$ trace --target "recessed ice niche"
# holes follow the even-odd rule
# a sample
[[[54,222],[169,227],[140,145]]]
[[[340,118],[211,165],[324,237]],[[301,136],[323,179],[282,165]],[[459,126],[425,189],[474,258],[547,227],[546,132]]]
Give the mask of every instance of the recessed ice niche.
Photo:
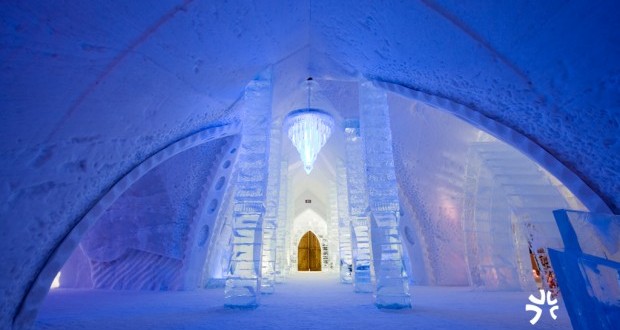
[[[209,204],[208,208],[208,212],[211,213],[215,212],[216,209],[218,205],[218,201],[217,199],[213,199]]]
[[[207,241],[208,239],[210,230],[209,225],[205,225],[201,228],[198,241],[198,246],[203,247]]]
[[[217,190],[220,190],[224,185],[225,181],[225,177],[223,176],[219,178],[215,186],[216,191]]]

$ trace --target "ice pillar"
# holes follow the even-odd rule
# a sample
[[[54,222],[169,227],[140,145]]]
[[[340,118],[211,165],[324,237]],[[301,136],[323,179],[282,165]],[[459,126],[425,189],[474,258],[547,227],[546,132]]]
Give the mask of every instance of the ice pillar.
[[[278,212],[278,225],[276,229],[277,238],[276,269],[276,283],[282,283],[288,274],[287,251],[286,237],[289,230],[289,221],[287,221],[288,197],[288,183],[287,179],[288,169],[288,165],[287,161],[281,161],[280,166],[280,184]]]
[[[376,306],[380,308],[398,309],[411,307],[407,275],[405,271],[402,256],[402,247],[399,230],[400,203],[399,203],[392,148],[392,143],[387,96],[385,92],[374,87],[371,82],[362,82],[360,86],[360,127],[365,149],[366,173],[366,180],[368,195],[368,203],[372,225],[372,247],[374,255],[373,259],[376,282],[374,294]]]
[[[258,306],[260,294],[260,285],[262,242],[262,223],[265,210],[266,187],[268,170],[269,140],[269,133],[271,114],[271,75],[256,78],[246,86],[241,117],[243,121],[241,141],[237,164],[237,174],[232,227],[232,253],[229,272],[225,287],[225,306],[235,308],[254,308]]]
[[[351,240],[351,234],[349,214],[347,183],[346,169],[342,163],[339,163],[337,169],[337,192],[338,214],[339,244],[339,260],[340,281],[343,283],[352,283],[352,263]]]
[[[347,120],[345,124],[347,176],[350,221],[352,249],[353,273],[353,281],[355,292],[373,292],[372,277],[372,269],[369,224],[366,212],[368,203],[366,187],[366,176],[363,141],[360,135],[359,121],[355,120]]]
[[[330,204],[329,215],[328,234],[329,238],[328,242],[329,246],[328,251],[329,260],[327,266],[330,271],[336,269],[338,262],[339,258],[338,254],[339,246],[339,223],[338,204],[337,187],[337,183],[333,181],[330,181],[329,188],[329,195]]]
[[[280,186],[280,148],[281,132],[279,128],[281,124],[273,125],[271,130],[269,159],[268,164],[269,165],[265,216],[263,226],[262,278],[261,279],[261,292],[265,294],[269,294],[274,292],[274,286],[276,279],[276,252],[277,248],[276,231],[278,223],[279,196]]]

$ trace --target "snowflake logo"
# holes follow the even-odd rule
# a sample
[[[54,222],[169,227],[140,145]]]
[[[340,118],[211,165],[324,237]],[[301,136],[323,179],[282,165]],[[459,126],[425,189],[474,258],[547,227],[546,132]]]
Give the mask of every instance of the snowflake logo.
[[[542,314],[542,308],[536,305],[545,306],[545,296],[547,304],[550,306],[549,312],[551,316],[554,320],[558,318],[557,317],[554,312],[560,308],[554,305],[558,304],[557,303],[557,299],[552,299],[551,292],[547,292],[544,290],[539,290],[540,294],[540,298],[538,299],[533,295],[529,295],[529,301],[534,304],[525,304],[525,311],[532,311],[536,313],[530,321],[532,325],[536,324],[539,320]]]

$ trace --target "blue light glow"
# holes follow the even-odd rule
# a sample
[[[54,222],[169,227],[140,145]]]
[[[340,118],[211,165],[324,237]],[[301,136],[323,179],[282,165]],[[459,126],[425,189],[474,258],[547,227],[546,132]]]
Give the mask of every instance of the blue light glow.
[[[295,110],[288,115],[284,124],[289,138],[295,146],[300,156],[307,174],[311,172],[315,161],[319,152],[331,135],[334,122],[332,116],[321,110],[308,108],[308,109]]]

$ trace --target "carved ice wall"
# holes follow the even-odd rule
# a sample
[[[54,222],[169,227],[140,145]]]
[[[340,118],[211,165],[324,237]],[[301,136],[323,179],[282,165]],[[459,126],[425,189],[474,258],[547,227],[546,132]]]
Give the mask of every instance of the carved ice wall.
[[[189,149],[162,164],[139,180],[112,205],[84,237],[79,247],[62,270],[61,285],[67,288],[70,276],[79,279],[89,268],[93,287],[109,289],[170,290],[190,288],[195,284],[185,283],[185,276],[197,270],[184,268],[190,261],[190,252],[186,243],[209,239],[208,229],[214,222],[204,223],[199,230],[191,232],[195,222],[200,222],[200,217],[195,213],[211,208],[214,212],[218,206],[212,199],[206,201],[203,191],[218,183],[213,181],[213,167],[219,165],[219,160],[227,144],[231,144],[233,140],[228,138]],[[80,251],[89,262],[85,263]],[[74,281],[77,287],[81,284]]]

